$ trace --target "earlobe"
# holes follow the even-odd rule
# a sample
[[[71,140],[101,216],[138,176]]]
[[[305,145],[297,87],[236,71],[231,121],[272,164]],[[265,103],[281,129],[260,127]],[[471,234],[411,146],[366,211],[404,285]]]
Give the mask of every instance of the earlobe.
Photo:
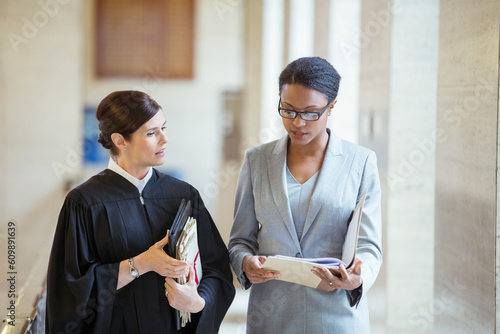
[[[332,111],[334,107],[337,102],[337,100],[334,100],[331,105],[330,108],[329,113],[328,111],[328,116],[330,116]]]
[[[111,138],[115,146],[120,150],[125,150],[126,148],[126,143],[124,138],[121,134],[117,133],[113,133],[111,136]]]

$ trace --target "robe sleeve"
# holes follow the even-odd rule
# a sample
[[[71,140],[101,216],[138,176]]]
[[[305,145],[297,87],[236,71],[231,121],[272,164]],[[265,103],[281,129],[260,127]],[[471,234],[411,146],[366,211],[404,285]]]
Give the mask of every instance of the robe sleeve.
[[[196,333],[218,333],[220,325],[225,315],[235,296],[235,289],[232,281],[233,277],[229,265],[229,257],[227,248],[222,239],[214,222],[197,191],[195,191],[194,200],[195,205],[193,214],[198,223],[198,238],[203,274],[198,290],[199,295],[204,299],[206,303],[204,308],[199,314],[195,315],[198,320]]]
[[[118,277],[119,263],[105,264],[101,263],[95,250],[94,235],[91,210],[81,195],[77,190],[73,190],[67,196],[60,213],[56,229],[50,257],[47,278],[47,298],[46,333],[109,333],[112,313]]]

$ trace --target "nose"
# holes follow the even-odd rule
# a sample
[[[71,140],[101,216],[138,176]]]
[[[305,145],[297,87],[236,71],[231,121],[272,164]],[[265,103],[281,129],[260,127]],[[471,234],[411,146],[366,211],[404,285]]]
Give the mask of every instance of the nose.
[[[165,133],[165,132],[162,131],[161,134],[160,140],[161,142],[166,144],[167,143],[169,142],[168,138]]]
[[[297,114],[297,115],[293,120],[293,125],[297,127],[300,127],[305,125],[306,123],[306,121],[301,118],[299,114]]]

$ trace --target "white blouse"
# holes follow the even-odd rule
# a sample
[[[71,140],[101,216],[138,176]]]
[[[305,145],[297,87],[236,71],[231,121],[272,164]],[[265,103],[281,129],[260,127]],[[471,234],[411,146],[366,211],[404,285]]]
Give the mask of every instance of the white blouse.
[[[144,201],[142,196],[142,192],[145,186],[151,177],[152,175],[152,170],[154,170],[150,167],[148,172],[144,178],[142,179],[138,179],[130,174],[118,165],[116,161],[111,157],[110,157],[108,165],[108,169],[109,169],[115,172],[130,182],[135,186],[136,186],[138,190],[140,195],[141,203],[144,204]]]

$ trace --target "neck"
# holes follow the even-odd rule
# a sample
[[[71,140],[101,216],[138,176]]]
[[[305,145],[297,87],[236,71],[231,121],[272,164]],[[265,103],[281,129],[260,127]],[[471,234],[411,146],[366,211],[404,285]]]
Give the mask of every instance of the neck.
[[[118,157],[117,160],[117,164],[128,173],[133,176],[139,180],[141,180],[148,174],[150,167],[135,166],[122,157]]]
[[[329,133],[325,130],[322,135],[317,138],[306,145],[296,145],[289,141],[288,154],[292,154],[296,156],[301,156],[305,157],[309,156],[324,155],[325,152],[328,145]]]

